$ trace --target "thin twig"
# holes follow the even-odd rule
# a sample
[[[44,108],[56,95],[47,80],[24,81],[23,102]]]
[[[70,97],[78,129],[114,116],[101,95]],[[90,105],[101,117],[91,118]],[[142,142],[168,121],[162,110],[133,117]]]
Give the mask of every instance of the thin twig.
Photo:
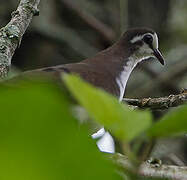
[[[55,1],[48,1],[48,4],[43,1],[41,1],[41,5],[40,9],[42,12],[42,16],[39,16],[32,24],[32,26],[33,30],[50,40],[54,41],[63,47],[66,44],[70,47],[76,52],[84,58],[87,58],[97,53],[99,50],[90,43],[87,41],[77,33],[75,29],[70,28],[63,24],[64,23],[59,24],[58,20],[58,16],[57,12],[58,12],[55,5]],[[72,62],[69,60],[67,60],[67,62]],[[77,59],[75,58],[74,62]]]
[[[4,27],[0,29],[0,77],[6,77],[8,73],[9,68],[11,64],[11,60],[17,46],[19,46],[23,35],[24,34],[34,15],[39,15],[39,10],[37,9],[38,3],[39,5],[40,0],[20,0],[17,10],[12,13],[12,17],[9,23]]]
[[[61,0],[62,3],[67,7],[75,12],[85,23],[94,29],[99,33],[101,34],[101,36],[105,38],[105,40],[111,43],[116,39],[116,35],[114,31],[105,24],[100,21],[90,14],[89,14],[85,11],[82,10],[74,0],[74,2],[70,0]]]
[[[125,170],[123,171],[129,170],[135,173],[137,172],[140,175],[145,177],[160,178],[166,178],[176,180],[186,180],[187,178],[187,168],[186,166],[182,166],[164,165],[156,163],[151,163],[145,162],[141,164],[138,170],[138,172],[136,169],[129,160],[126,156],[119,154],[113,154],[111,155],[110,155],[113,161],[123,169]]]
[[[187,103],[187,93],[185,92],[183,92],[183,93],[175,95],[171,95],[167,97],[153,98],[134,99],[123,98],[123,102],[127,102],[129,104],[134,106],[138,106],[140,108],[149,108],[155,110],[160,110],[167,109],[171,107],[175,107],[185,103]]]
[[[180,92],[176,84],[171,81],[169,81],[165,82],[167,81],[163,82],[162,84],[162,81],[159,85],[159,88],[162,90],[167,90],[169,92]],[[140,67],[140,69],[141,69],[150,76],[153,80],[153,82],[155,78],[156,80],[158,76],[159,78],[159,72],[157,72],[152,68],[146,64],[142,64]]]
[[[126,0],[120,0],[120,20],[121,30],[121,34],[127,29],[128,25],[128,1]]]
[[[162,91],[165,87],[167,87],[168,82],[172,81],[172,83],[176,83],[176,79],[177,80],[186,74],[187,74],[187,63],[186,59],[180,59],[176,64],[169,67],[168,68],[166,72],[164,72],[160,73],[158,77],[151,81],[144,84],[140,87],[135,88],[131,90],[131,95],[133,96],[137,95],[143,97],[144,97],[149,94],[150,94],[155,91],[155,89],[159,87]],[[167,90],[168,92],[168,89]]]

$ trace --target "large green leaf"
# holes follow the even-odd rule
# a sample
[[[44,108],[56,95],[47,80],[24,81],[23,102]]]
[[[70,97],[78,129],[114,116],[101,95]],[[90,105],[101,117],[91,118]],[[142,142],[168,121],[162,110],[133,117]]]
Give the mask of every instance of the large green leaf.
[[[112,180],[117,180],[121,179],[116,172],[115,166],[108,161],[98,150],[94,142],[88,135],[86,127],[80,127],[77,122],[72,116],[69,110],[70,106],[67,97],[64,92],[60,90],[55,86],[51,84],[42,82],[24,83],[15,82],[17,83],[13,85],[0,86],[0,172],[0,179],[3,180],[83,180],[107,179]]]
[[[161,118],[161,120],[154,124],[148,131],[148,135],[152,137],[160,137],[174,135],[178,135],[183,133],[187,133],[187,104],[176,109],[171,112],[167,113],[166,115]]]
[[[143,111],[131,110],[125,105],[120,104],[116,98],[110,95],[102,90],[96,88],[85,82],[78,77],[73,75],[63,75],[63,78],[67,86],[74,96],[79,102],[89,113],[96,121],[103,125],[108,129],[116,136],[121,139],[126,141],[130,141],[141,133],[145,131],[151,124],[151,114],[147,111]]]

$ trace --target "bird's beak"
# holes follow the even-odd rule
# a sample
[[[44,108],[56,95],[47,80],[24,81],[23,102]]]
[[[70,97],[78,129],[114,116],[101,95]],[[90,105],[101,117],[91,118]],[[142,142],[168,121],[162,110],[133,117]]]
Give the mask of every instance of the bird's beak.
[[[163,66],[165,63],[165,61],[161,53],[158,48],[157,49],[153,49],[153,53],[155,57],[159,60],[159,61]]]

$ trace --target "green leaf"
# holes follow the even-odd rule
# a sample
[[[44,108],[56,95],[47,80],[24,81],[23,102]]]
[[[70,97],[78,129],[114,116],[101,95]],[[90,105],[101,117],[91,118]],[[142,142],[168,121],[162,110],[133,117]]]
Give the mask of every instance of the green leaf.
[[[73,118],[70,112],[70,104],[65,92],[52,84],[42,82],[24,83],[16,82],[16,84],[6,85],[0,87],[0,157],[0,179],[3,180],[72,180],[88,180],[102,179],[117,180],[121,179],[116,172],[116,168],[110,161],[106,160],[102,153],[97,148],[93,140],[88,135],[88,130],[84,127],[80,127],[77,120]]]
[[[163,117],[148,130],[148,135],[152,137],[162,137],[166,136],[177,135],[187,133],[187,104],[176,109],[171,112],[168,113]]]
[[[80,79],[79,77],[72,75],[64,75],[63,78],[68,88],[81,105],[82,105],[95,120],[109,130],[117,137],[121,139],[126,141],[130,141],[141,133],[145,131],[151,124],[151,116],[148,111],[144,111],[130,110],[126,105],[120,104],[116,98],[112,96],[100,89],[96,88]]]

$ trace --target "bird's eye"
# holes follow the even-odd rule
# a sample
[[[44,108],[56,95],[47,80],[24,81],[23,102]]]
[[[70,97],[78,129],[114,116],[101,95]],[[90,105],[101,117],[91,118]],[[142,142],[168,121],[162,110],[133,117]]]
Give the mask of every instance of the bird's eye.
[[[150,35],[146,35],[143,37],[143,41],[148,44],[151,44],[153,41],[153,37]]]

